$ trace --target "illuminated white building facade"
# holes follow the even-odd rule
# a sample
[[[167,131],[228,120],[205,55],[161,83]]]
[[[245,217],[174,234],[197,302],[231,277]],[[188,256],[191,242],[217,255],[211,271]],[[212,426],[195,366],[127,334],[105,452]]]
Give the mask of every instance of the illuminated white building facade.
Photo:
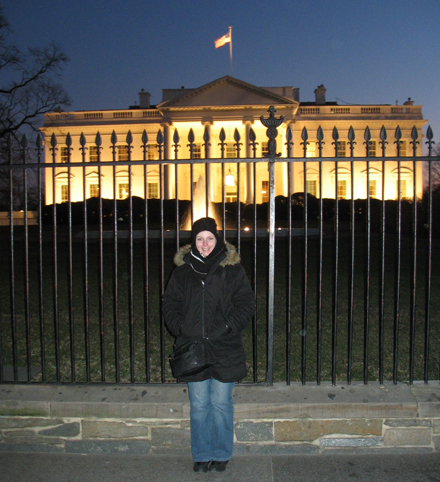
[[[338,131],[338,198],[363,198],[367,196],[367,163],[359,161],[352,164],[348,134],[351,126],[355,132],[354,157],[366,157],[364,134],[367,126],[371,134],[369,165],[369,191],[371,197],[381,199],[383,178],[385,199],[397,199],[399,186],[402,198],[412,198],[414,193],[414,165],[416,170],[416,196],[421,197],[423,188],[422,161],[415,163],[413,158],[398,163],[391,158],[398,156],[394,136],[398,125],[402,134],[400,148],[400,157],[413,156],[411,132],[416,127],[419,143],[416,155],[421,156],[423,118],[422,108],[409,99],[402,105],[338,105],[325,99],[325,86],[316,88],[314,102],[300,102],[298,89],[291,87],[258,87],[228,76],[197,88],[164,89],[162,103],[150,106],[150,94],[142,90],[139,104],[126,110],[59,112],[46,114],[43,129],[46,144],[45,161],[60,163],[53,171],[53,179],[46,173],[46,204],[68,201],[69,191],[72,202],[99,195],[99,187],[103,198],[126,198],[130,187],[134,196],[156,198],[160,196],[157,136],[159,131],[163,134],[163,160],[175,159],[175,133],[179,136],[178,159],[190,159],[188,135],[191,129],[194,135],[193,159],[205,159],[204,133],[209,132],[209,159],[222,158],[220,135],[222,128],[226,134],[224,158],[237,158],[234,133],[239,132],[241,145],[240,158],[253,158],[254,154],[249,142],[251,128],[255,134],[257,145],[256,158],[266,157],[267,145],[266,129],[260,122],[260,116],[268,117],[268,106],[275,106],[277,116],[284,116],[284,121],[278,129],[277,150],[283,158],[287,157],[286,134],[289,125],[293,134],[292,158],[303,158],[302,132],[306,127],[308,135],[306,178],[308,193],[326,198],[336,198],[335,162],[322,162],[322,186],[319,182],[319,163],[312,160],[318,156],[317,133],[320,126],[324,135],[322,157],[335,157],[332,134],[335,127]],[[266,162],[257,162],[255,183],[252,163],[242,162],[239,166],[241,202],[251,203],[256,195],[256,203],[267,202],[269,176]],[[163,172],[163,196],[170,199],[176,196],[176,184],[179,199],[191,199],[190,164],[167,164]],[[214,162],[209,165],[209,191],[212,202],[222,201],[222,164]],[[275,168],[275,195],[288,196],[287,162],[277,162]],[[237,199],[237,163],[225,163],[225,172],[234,178],[225,188],[226,202]],[[293,162],[291,192],[304,192],[304,162]],[[71,139],[70,162],[91,162],[86,168],[61,166],[68,160],[67,133]],[[387,132],[386,161],[384,173],[380,133],[383,126]],[[195,163],[193,181],[205,176],[205,163]],[[127,166],[104,165],[109,161],[127,161],[131,157],[131,183]],[[98,148],[95,143],[98,131],[102,142],[99,154],[101,164],[98,170]],[[144,178],[144,165],[135,163],[145,159],[152,161],[147,166],[147,183]],[[57,149],[50,151],[50,140],[54,133],[57,139]],[[130,131],[132,138],[130,155],[127,148],[127,135]],[[351,192],[351,168],[354,172],[354,193]],[[146,132],[148,148],[144,151],[143,143]],[[87,143],[82,151],[81,137]],[[113,149],[116,134],[117,150]]]

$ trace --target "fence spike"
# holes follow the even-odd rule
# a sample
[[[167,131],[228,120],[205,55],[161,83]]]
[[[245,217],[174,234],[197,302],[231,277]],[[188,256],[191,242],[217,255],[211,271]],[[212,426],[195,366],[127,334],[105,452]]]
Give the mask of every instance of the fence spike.
[[[306,127],[304,127],[302,131],[301,137],[304,142],[307,142],[308,138],[308,133]]]
[[[380,140],[379,144],[381,144],[382,150],[382,157],[385,157],[385,151],[386,147],[385,147],[388,143],[386,139],[387,139],[387,132],[384,126],[382,126],[380,133],[381,142]]]
[[[53,133],[51,137],[51,141],[50,141],[52,149],[55,149],[57,145],[57,139],[55,134]]]
[[[428,140],[428,141],[432,141],[433,137],[433,132],[431,126],[429,125],[427,129],[426,136]]]
[[[364,138],[367,144],[368,143],[371,141],[371,133],[369,127],[367,126],[364,133]],[[369,147],[369,144],[368,145]]]
[[[418,139],[418,132],[416,127],[414,125],[411,133],[411,136],[414,142],[415,141]]]
[[[43,144],[43,140],[41,132],[38,132],[36,139],[36,146],[38,151],[42,149]]]
[[[432,151],[433,145],[435,143],[433,140],[433,132],[430,126],[429,125],[426,134],[426,136],[428,140],[426,143],[428,146],[428,155],[430,156],[432,155]]]
[[[95,138],[95,143],[97,147],[100,147],[102,144],[102,139],[100,134],[99,131],[98,131]]]
[[[205,125],[203,137],[204,142],[203,146],[205,147],[205,157],[207,160],[210,156],[210,149],[209,149],[211,145],[209,141],[210,141],[210,130],[208,127],[208,125]]]
[[[180,141],[180,137],[177,129],[174,130],[173,141],[176,146],[179,142]]]
[[[293,144],[293,135],[291,125],[289,124],[287,129],[286,132],[286,141],[288,141],[284,144],[287,146],[287,157],[290,158],[291,156],[291,151]]]
[[[396,141],[394,143],[396,144],[397,148],[397,156],[400,157],[400,153],[402,141],[400,140],[402,136],[402,135],[400,127],[399,125],[396,129],[395,134]]]
[[[317,141],[319,153],[319,157],[321,158],[322,157],[322,153],[323,145],[326,143],[322,140],[324,139],[324,135],[323,130],[321,126],[319,126],[317,132]]]
[[[338,151],[339,143],[338,144],[339,135],[338,131],[336,127],[333,128],[332,137],[334,141],[332,144],[335,146],[335,156],[337,159],[338,155]]]
[[[113,130],[111,137],[111,143],[114,145],[112,146],[116,146],[117,142],[117,136],[115,131]]]
[[[144,130],[142,136],[142,141],[143,145],[146,145],[148,142],[148,135],[145,129]]]
[[[220,147],[221,153],[221,157],[223,160],[224,156],[225,148],[225,143],[226,135],[224,129],[225,128],[222,128],[219,135],[219,138],[221,142],[218,144]]]
[[[307,141],[308,137],[308,133],[306,127],[304,127],[301,134],[301,138],[303,139],[303,142],[300,144],[303,145],[303,157],[306,157],[307,151],[307,145],[309,144]]]
[[[72,145],[72,139],[70,134],[69,132],[66,136],[65,144],[69,149]]]
[[[353,157],[354,153],[354,145],[356,144],[355,137],[355,132],[352,126],[351,125],[348,134],[349,142],[348,142],[350,146],[351,157]]]
[[[355,132],[352,126],[350,126],[349,133],[348,132],[348,137],[350,142],[354,142],[355,138]]]
[[[250,142],[249,144],[251,147],[253,151],[253,158],[256,158],[256,152],[258,143],[256,141],[256,135],[252,127],[251,126],[249,133],[249,138]]]
[[[243,144],[239,142],[241,138],[240,134],[237,128],[235,128],[234,135],[234,140],[237,142],[233,145],[236,147],[237,152],[237,156],[239,159],[240,155],[240,150],[241,152],[240,146]]]
[[[174,131],[173,137],[174,147],[175,157],[176,161],[178,158],[178,148],[180,147],[179,140],[180,142],[180,137],[178,132],[176,128]]]
[[[22,149],[26,149],[28,146],[28,141],[26,135],[27,134],[23,134],[21,141],[21,145]]]
[[[194,145],[195,137],[193,129],[191,128],[188,135],[188,139],[189,143],[187,146],[190,150],[190,159],[193,159],[194,149]]]
[[[210,130],[209,130],[207,125],[206,125],[204,130],[203,139],[205,143],[209,143],[210,139]]]
[[[131,131],[132,130],[129,130],[126,137],[126,142],[130,147],[133,142],[133,137]]]
[[[83,132],[82,132],[80,136],[80,144],[83,149],[86,145],[86,138]]]
[[[419,144],[418,140],[417,142],[418,136],[418,132],[416,127],[414,125],[411,134],[411,136],[413,140],[409,143],[413,145],[413,154],[414,158],[416,156],[417,148],[417,144]]]
[[[159,155],[159,159],[162,160],[163,147],[164,137],[162,132],[159,128],[156,139],[158,147]]]
[[[371,137],[371,133],[369,127],[367,126],[364,133],[364,137],[365,141],[364,143],[366,147],[366,157],[370,157],[370,153]]]

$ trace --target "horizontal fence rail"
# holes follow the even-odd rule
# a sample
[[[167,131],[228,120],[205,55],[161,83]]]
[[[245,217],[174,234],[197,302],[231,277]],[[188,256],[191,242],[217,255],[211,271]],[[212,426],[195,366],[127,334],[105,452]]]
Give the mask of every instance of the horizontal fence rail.
[[[204,131],[204,156],[197,154],[192,129],[188,137],[190,159],[179,159],[180,137],[175,130],[172,147],[173,159],[164,159],[164,138],[159,130],[156,141],[158,159],[148,159],[149,141],[145,131],[140,139],[126,134],[126,160],[118,160],[118,142],[115,132],[111,140],[111,159],[102,160],[102,140],[98,133],[93,145],[88,145],[83,134],[75,146],[70,134],[60,143],[54,135],[45,146],[40,136],[31,149],[24,135],[19,144],[9,141],[0,166],[0,191],[4,212],[0,217],[3,274],[0,290],[0,382],[173,383],[167,359],[174,343],[164,326],[161,302],[176,251],[190,241],[190,224],[200,216],[215,216],[223,237],[237,247],[257,297],[257,308],[250,327],[243,334],[249,373],[244,383],[309,382],[400,381],[439,379],[440,327],[439,223],[433,214],[440,206],[440,189],[433,171],[440,163],[440,157],[433,155],[433,136],[430,127],[427,132],[428,155],[423,158],[416,128],[411,135],[411,151],[401,156],[402,134],[397,127],[392,141],[382,128],[379,151],[373,153],[369,128],[364,133],[365,157],[353,157],[355,134],[351,128],[345,141],[349,151],[342,152],[338,130],[333,129],[334,157],[322,157],[324,136],[320,127],[313,139],[318,157],[308,157],[309,133],[304,129],[300,139],[294,139],[289,128],[286,135],[287,159],[276,156],[277,121],[272,110],[262,122],[268,129],[268,149],[265,158],[256,158],[257,139],[252,129],[244,143],[250,157],[240,157],[243,144],[236,130],[234,134],[235,158],[227,157],[225,132],[220,133],[221,158],[210,158],[210,131]],[[134,142],[143,145],[143,159],[132,159],[131,151]],[[395,143],[398,156],[387,157],[387,144]],[[97,158],[90,163],[85,152],[93,146]],[[71,153],[78,148],[82,162],[72,162]],[[59,148],[65,148],[66,157],[60,163]],[[395,191],[394,199],[387,194],[390,184]],[[333,196],[323,196],[329,184]]]

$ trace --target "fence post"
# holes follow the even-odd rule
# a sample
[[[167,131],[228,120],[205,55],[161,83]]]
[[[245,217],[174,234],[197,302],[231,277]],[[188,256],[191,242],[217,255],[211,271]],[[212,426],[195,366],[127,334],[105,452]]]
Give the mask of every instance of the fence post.
[[[273,359],[274,337],[274,295],[275,263],[275,172],[274,170],[275,158],[281,156],[276,151],[276,143],[275,139],[278,134],[277,128],[284,120],[283,115],[277,120],[274,115],[276,111],[272,105],[268,110],[269,114],[269,118],[260,117],[261,122],[267,129],[266,133],[269,139],[268,144],[268,152],[269,162],[268,166],[269,174],[269,258],[268,281],[268,299],[267,303],[268,309],[267,324],[268,322],[267,333],[267,383],[273,386]]]

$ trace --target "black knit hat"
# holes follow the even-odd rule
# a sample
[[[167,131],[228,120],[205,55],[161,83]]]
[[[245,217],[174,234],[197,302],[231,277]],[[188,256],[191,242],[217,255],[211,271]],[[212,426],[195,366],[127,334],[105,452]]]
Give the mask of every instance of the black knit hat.
[[[194,244],[196,237],[201,231],[208,231],[212,233],[218,239],[217,225],[214,219],[209,217],[201,218],[194,222],[192,229],[192,240]]]

